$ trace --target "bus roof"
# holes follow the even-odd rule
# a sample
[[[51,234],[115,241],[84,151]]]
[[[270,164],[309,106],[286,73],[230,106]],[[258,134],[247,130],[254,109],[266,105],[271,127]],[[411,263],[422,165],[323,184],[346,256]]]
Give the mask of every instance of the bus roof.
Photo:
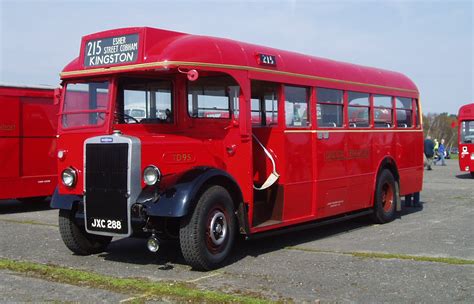
[[[474,120],[474,103],[470,103],[472,104],[467,104],[460,107],[458,117],[458,119],[463,120]]]
[[[110,30],[89,35],[82,37],[80,55],[67,65],[61,74],[62,79],[83,76],[110,73],[122,71],[155,69],[180,66],[186,66],[224,68],[276,74],[322,80],[332,82],[341,82],[356,85],[367,85],[375,87],[390,88],[418,94],[417,86],[407,77],[401,73],[321,58],[222,38],[194,35],[146,27],[135,27]],[[138,34],[138,48],[136,57],[132,63],[94,66],[86,66],[86,44],[91,41],[104,40],[128,35],[133,36]],[[260,54],[273,56],[276,60],[276,66],[263,66],[257,61]]]
[[[51,86],[47,85],[34,85],[20,84],[16,84],[0,82],[0,88],[11,88],[26,89],[30,89],[49,90],[54,90],[56,87]]]
[[[0,83],[0,95],[4,96],[21,97],[36,97],[53,98],[56,87],[49,86],[43,85],[26,85],[6,83]]]

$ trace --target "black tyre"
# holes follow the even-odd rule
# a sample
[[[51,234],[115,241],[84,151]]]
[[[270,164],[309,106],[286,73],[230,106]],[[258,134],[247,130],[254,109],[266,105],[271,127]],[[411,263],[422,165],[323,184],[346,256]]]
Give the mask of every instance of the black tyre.
[[[197,270],[210,270],[216,268],[222,264],[228,256],[232,248],[235,239],[236,229],[236,218],[234,214],[234,207],[232,199],[226,189],[220,186],[212,186],[205,191],[201,196],[193,212],[182,219],[179,234],[181,251],[187,263]]]
[[[470,172],[471,177],[474,178],[474,171],[472,172]]]
[[[60,209],[59,212],[59,229],[61,237],[65,245],[74,253],[80,255],[88,255],[102,252],[107,248],[113,237],[105,236],[101,236],[88,234],[83,227],[78,226],[74,219],[74,215],[73,211]]]
[[[391,221],[395,218],[396,208],[399,198],[399,194],[398,185],[394,178],[393,174],[389,170],[385,169],[380,174],[378,178],[375,192],[374,205],[374,211],[373,218],[375,222],[380,223],[386,223]]]

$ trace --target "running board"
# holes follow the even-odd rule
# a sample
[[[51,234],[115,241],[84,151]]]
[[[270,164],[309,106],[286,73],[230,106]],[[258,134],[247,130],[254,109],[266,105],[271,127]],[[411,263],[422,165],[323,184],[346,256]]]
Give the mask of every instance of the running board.
[[[326,219],[319,220],[293,226],[285,227],[274,230],[266,231],[257,233],[250,235],[248,235],[244,238],[247,240],[252,240],[266,237],[271,236],[279,235],[285,233],[293,232],[313,228],[320,226],[331,224],[339,222],[344,221],[358,217],[371,214],[373,213],[373,209],[366,209],[364,210],[346,214],[341,216],[333,217]]]

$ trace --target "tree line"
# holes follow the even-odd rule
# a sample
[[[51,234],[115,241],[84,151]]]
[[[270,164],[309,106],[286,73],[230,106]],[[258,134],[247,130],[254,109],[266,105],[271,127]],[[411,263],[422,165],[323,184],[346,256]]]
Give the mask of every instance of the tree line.
[[[444,138],[446,147],[450,147],[457,146],[458,140],[458,120],[456,115],[445,113],[428,113],[423,115],[423,129],[425,137],[429,135],[434,139],[438,139],[438,141]]]

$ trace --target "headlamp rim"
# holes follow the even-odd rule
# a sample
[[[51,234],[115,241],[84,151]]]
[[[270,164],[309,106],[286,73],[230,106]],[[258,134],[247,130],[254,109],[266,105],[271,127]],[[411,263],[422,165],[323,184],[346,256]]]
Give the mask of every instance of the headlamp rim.
[[[149,165],[143,169],[143,180],[145,184],[149,186],[153,186],[157,184],[161,181],[161,172],[156,165]],[[145,178],[147,170],[152,170],[155,172],[156,176],[156,180],[152,183],[148,183],[146,178]]]
[[[77,171],[75,168],[71,167],[68,167],[62,171],[61,176],[61,181],[63,185],[69,188],[71,188],[75,186],[77,182],[77,178],[78,176]],[[71,184],[67,184],[64,180],[64,173],[66,172],[70,173],[73,178]]]

